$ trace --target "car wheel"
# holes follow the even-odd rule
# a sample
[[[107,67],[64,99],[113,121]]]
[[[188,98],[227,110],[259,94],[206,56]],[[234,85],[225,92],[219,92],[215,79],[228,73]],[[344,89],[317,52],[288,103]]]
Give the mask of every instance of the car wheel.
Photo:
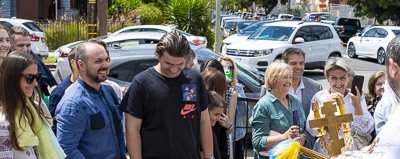
[[[385,50],[382,48],[381,47],[378,51],[377,56],[377,60],[379,64],[384,64],[385,62]]]
[[[348,47],[348,56],[351,58],[357,58],[356,51],[355,47],[353,43],[350,43]]]

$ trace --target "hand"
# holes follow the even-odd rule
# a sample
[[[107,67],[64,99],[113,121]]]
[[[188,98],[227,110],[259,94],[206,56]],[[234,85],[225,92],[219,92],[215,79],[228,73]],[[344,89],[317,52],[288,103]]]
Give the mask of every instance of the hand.
[[[119,88],[121,89],[122,93],[123,97],[127,91],[128,90],[124,87]]]
[[[298,126],[294,125],[290,127],[283,135],[286,135],[284,136],[286,140],[287,138],[288,140],[288,133],[290,136],[290,138],[294,139],[298,137],[301,137],[299,133],[299,129]]]
[[[226,129],[229,129],[232,124],[229,119],[228,116],[223,113],[222,113],[219,121],[218,121],[220,125]]]
[[[351,100],[351,104],[355,109],[355,115],[362,115],[362,109],[361,104],[362,96],[362,92],[361,94],[357,86],[355,87],[357,94],[357,96],[353,95],[355,94],[349,93],[351,97],[350,102]]]
[[[300,145],[304,145],[307,137],[304,133],[299,135],[301,136],[294,139],[298,141],[300,142]]]
[[[339,93],[331,93],[325,101],[326,102],[336,102],[336,98],[339,96],[342,96],[343,98],[343,95]]]

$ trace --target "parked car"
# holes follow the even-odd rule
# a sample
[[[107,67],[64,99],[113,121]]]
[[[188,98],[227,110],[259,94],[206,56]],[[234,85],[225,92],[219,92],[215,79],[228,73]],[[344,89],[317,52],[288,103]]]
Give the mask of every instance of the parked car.
[[[48,55],[48,47],[46,44],[46,39],[45,34],[38,26],[34,24],[34,21],[24,19],[10,18],[12,19],[6,18],[0,18],[0,24],[6,27],[10,30],[13,26],[19,26],[25,29],[30,33],[31,41],[31,50],[38,55],[43,59],[47,59]]]
[[[330,21],[334,21],[338,18],[337,17],[333,15],[328,12],[314,12],[310,13],[306,13],[306,14],[302,19],[302,21],[315,21],[315,16],[317,15],[321,15],[321,19],[322,17],[324,18],[326,18],[324,19]]]
[[[306,64],[306,69],[323,68],[329,57],[342,57],[343,47],[339,38],[332,25],[316,22],[283,21],[266,24],[258,29],[245,40],[235,42],[227,46],[225,50],[222,50],[222,55],[242,60],[252,65],[261,71],[266,69],[274,60],[281,58],[281,55],[286,48],[292,47],[301,48],[306,54],[305,60]]]
[[[153,32],[128,32],[126,33],[122,33],[118,34],[99,37],[97,38],[101,40],[102,40],[106,43],[109,48],[112,47],[119,47],[132,45],[147,44],[154,44],[158,43],[158,42],[165,33]],[[59,57],[68,57],[68,53],[75,47],[86,41],[79,41],[77,42],[73,42],[73,43],[62,46],[55,51],[54,52],[55,61],[57,62]]]
[[[223,17],[221,21],[220,29],[222,30],[224,27],[226,21],[229,20],[238,20],[236,21],[241,20],[243,19],[236,17]]]
[[[243,20],[241,21],[237,21],[233,26],[231,30],[232,35],[233,34],[237,34],[248,26],[256,22],[259,22],[256,20]]]
[[[168,26],[158,25],[137,25],[139,26],[134,26],[126,27],[117,31],[110,35],[120,34],[118,33],[135,32],[156,32],[167,33],[173,31],[171,30],[176,30],[180,32],[190,41],[194,43],[199,46],[203,47],[207,47],[207,41],[206,37],[198,36],[193,35],[188,33],[181,30],[176,29]]]
[[[346,42],[358,32],[360,32],[362,29],[360,20],[355,18],[349,18],[339,17],[335,22],[335,23],[334,27],[338,34],[340,38],[343,42]]]
[[[268,14],[267,16],[267,20],[276,20],[274,19],[278,18],[278,14]]]
[[[373,27],[372,27],[364,33],[360,35],[350,38],[348,44],[347,51],[348,49],[348,56],[352,58],[357,58],[359,55],[377,59],[377,63],[384,64],[385,62],[385,55],[387,47],[390,41],[397,36],[400,35],[400,27],[396,26],[375,26]]]
[[[291,20],[294,16],[290,14],[279,14],[277,18],[274,20]]]
[[[265,16],[265,14],[263,13],[255,13],[252,18],[252,20],[260,20],[260,18],[261,16]]]
[[[109,49],[114,48],[117,50],[121,48],[121,47],[135,45],[141,45],[141,47],[137,47],[135,48],[139,50],[142,49],[147,49],[145,45],[142,44],[157,44],[164,34],[165,33],[151,33],[147,32],[145,33],[137,32],[131,33],[133,32],[129,33],[123,33],[110,36],[106,37],[101,37],[100,39],[104,41],[107,45]],[[55,77],[57,82],[59,83],[67,77],[71,72],[69,65],[68,58],[68,54],[74,47],[78,46],[84,42],[86,41],[78,41],[65,46],[61,47],[54,52],[58,52],[62,53],[58,56],[57,60],[57,64],[55,72]],[[124,53],[124,49],[120,51],[113,51],[122,54]],[[134,52],[138,50],[133,51]],[[56,53],[55,56],[57,56]]]
[[[223,29],[221,29],[221,36],[222,34],[224,39],[225,38],[229,36],[231,31],[233,27],[238,21],[242,21],[242,19],[235,19],[233,20],[227,20],[224,25]]]
[[[243,29],[244,30],[239,31],[239,33],[228,36],[227,38],[223,40],[222,49],[223,51],[224,47],[224,46],[229,45],[237,41],[239,41],[247,39],[247,37],[260,27],[268,23],[276,22],[278,21],[271,20],[269,21],[259,21],[252,24]]]
[[[297,21],[301,21],[302,17],[294,16],[289,20]]]
[[[242,19],[247,20],[251,20],[251,19],[253,15],[252,13],[247,13],[249,14],[245,14],[247,15]]]

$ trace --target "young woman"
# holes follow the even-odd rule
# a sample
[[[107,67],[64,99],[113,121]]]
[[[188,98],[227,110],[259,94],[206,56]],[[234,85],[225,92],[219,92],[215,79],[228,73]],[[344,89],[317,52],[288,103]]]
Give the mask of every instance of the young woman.
[[[211,124],[211,126],[215,126],[215,124],[219,121],[222,114],[226,106],[225,107],[225,102],[223,98],[217,93],[214,91],[209,91],[209,95],[211,103],[208,106],[209,115]],[[214,157],[217,159],[221,159],[221,153],[219,149],[219,146],[217,138],[215,132],[213,131]]]
[[[8,30],[5,26],[1,25],[0,26],[0,64],[10,51],[10,35]]]
[[[50,158],[54,159],[65,158],[66,156],[58,143],[56,138],[52,132],[49,124],[44,117],[42,107],[38,106],[38,103],[43,103],[40,101],[35,101],[36,96],[40,96],[38,88],[38,83],[41,77],[41,73],[37,71],[37,64],[35,59],[29,54],[15,51],[9,54],[4,60],[0,67],[1,74],[0,79],[0,97],[1,101],[0,126],[1,126],[0,133],[2,139],[0,142],[2,149],[0,149],[0,156],[3,158],[21,158],[25,159],[44,158]]]

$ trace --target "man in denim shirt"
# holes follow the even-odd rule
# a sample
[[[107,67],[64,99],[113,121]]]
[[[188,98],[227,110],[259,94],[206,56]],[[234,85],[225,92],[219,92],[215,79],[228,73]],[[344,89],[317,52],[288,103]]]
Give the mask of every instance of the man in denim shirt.
[[[109,58],[106,51],[106,44],[99,40],[89,40],[78,47],[75,59],[77,63],[80,75],[78,81],[73,84],[65,94],[56,108],[57,132],[57,138],[68,158],[105,158],[110,159],[125,158],[125,144],[121,121],[122,117],[122,112],[117,109],[119,105],[118,97],[112,87],[100,83],[106,80],[107,74],[109,67]]]

